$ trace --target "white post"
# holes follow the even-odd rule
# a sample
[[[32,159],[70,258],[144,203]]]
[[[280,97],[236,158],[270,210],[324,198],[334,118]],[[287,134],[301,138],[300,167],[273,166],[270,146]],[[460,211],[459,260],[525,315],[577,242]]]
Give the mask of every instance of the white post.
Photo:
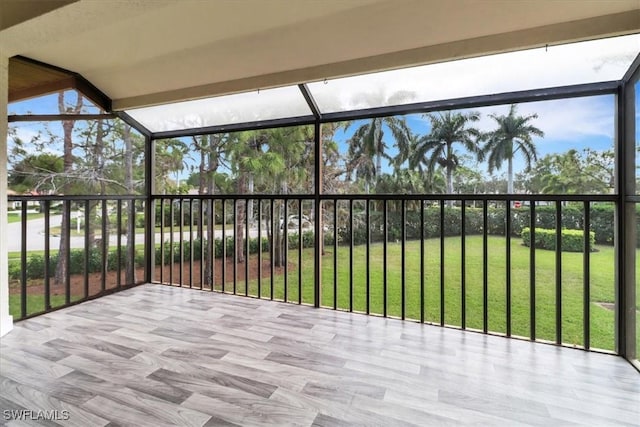
[[[0,336],[3,336],[13,329],[13,321],[12,317],[9,313],[9,293],[8,270],[8,249],[7,244],[8,240],[7,229],[8,222],[7,211],[7,140],[8,125],[7,118],[8,88],[8,58],[0,54]]]

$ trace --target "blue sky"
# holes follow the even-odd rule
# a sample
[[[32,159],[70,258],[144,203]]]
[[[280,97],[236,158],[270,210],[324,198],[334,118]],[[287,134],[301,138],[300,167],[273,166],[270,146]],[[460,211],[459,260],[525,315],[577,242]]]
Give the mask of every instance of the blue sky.
[[[539,117],[532,123],[545,132],[545,137],[535,139],[539,158],[547,154],[564,152],[570,149],[582,150],[588,148],[595,150],[613,149],[615,100],[613,95],[524,103],[518,105],[518,113],[523,115],[536,113]],[[46,114],[57,113],[57,94],[52,94],[41,98],[10,104],[9,109],[10,114],[24,114],[29,113]],[[488,116],[492,114],[502,115],[508,112],[508,105],[472,109],[481,113],[481,120],[474,125],[484,132],[495,128],[495,121]],[[408,124],[414,133],[424,134],[430,131],[430,121],[421,114],[405,116]],[[20,123],[15,126],[20,137],[27,141],[43,127],[37,123]],[[347,131],[340,130],[336,132],[335,137],[341,152],[347,153],[347,141],[362,121],[357,121]],[[391,133],[387,130],[385,134],[385,141],[390,148],[388,152],[391,156],[397,154]],[[518,156],[514,164],[515,171],[520,172],[524,167],[524,162]],[[61,132],[61,125],[57,122],[52,122],[49,126],[53,132]],[[67,93],[65,100],[69,103],[75,102],[75,95]],[[392,172],[390,167],[385,160],[382,167],[386,173]],[[187,166],[179,178],[184,180],[190,172]],[[61,153],[61,147],[51,146],[50,151],[54,153]],[[96,107],[90,106],[84,112],[97,112]],[[486,172],[486,164],[474,165]],[[456,146],[462,155],[467,154],[461,146]],[[640,85],[635,89],[640,99]],[[498,171],[495,175],[500,177],[505,171]]]
[[[545,132],[545,138],[534,138],[539,158],[551,153],[557,153],[564,152],[570,149],[582,150],[588,148],[595,150],[604,150],[613,149],[615,98],[611,95],[581,98],[525,103],[518,105],[518,111],[520,115],[538,114],[538,118],[531,123]],[[475,123],[476,127],[482,131],[489,131],[495,128],[495,122],[489,114],[503,115],[508,113],[509,105],[501,105],[472,109],[481,113],[481,120]],[[429,120],[422,115],[407,115],[406,119],[409,126],[415,133],[424,134],[429,132],[430,128]],[[348,150],[345,141],[351,137],[358,126],[367,121],[357,121],[346,132],[340,131],[336,133],[336,139],[340,144],[340,149],[344,154]],[[385,142],[390,149],[389,155],[394,156],[398,152],[393,147],[393,138],[390,131],[385,130]],[[514,163],[514,170],[519,173],[524,167],[524,163],[521,158],[517,157]],[[391,171],[388,162],[383,162],[383,168],[386,173]],[[462,154],[469,154],[458,144],[455,148]],[[486,165],[479,166],[486,171]]]

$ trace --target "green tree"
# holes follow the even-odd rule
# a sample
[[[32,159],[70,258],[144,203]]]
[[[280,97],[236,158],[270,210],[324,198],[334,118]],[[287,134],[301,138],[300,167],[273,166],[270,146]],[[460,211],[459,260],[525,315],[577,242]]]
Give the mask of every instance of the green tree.
[[[370,119],[362,124],[358,122],[348,122],[344,124],[346,130],[354,124],[359,124],[352,137],[348,140],[349,146],[347,156],[347,171],[349,178],[353,173],[357,179],[363,179],[368,193],[371,184],[375,185],[376,181],[382,174],[382,158],[390,158],[386,151],[388,147],[384,140],[385,129],[389,130],[393,136],[397,146],[408,146],[410,135],[410,130],[407,125],[406,120],[402,117],[389,116]]]
[[[478,142],[481,135],[479,130],[468,125],[479,120],[480,114],[476,112],[465,113],[451,112],[426,115],[432,125],[430,133],[417,139],[408,151],[408,164],[411,169],[424,166],[431,176],[437,171],[439,166],[444,170],[446,181],[446,189],[449,194],[454,194],[454,183],[453,176],[454,172],[461,162],[460,156],[453,146],[460,143],[469,153],[479,153]]]
[[[178,182],[173,182],[170,178],[171,173],[178,173],[184,169],[185,159],[189,152],[189,146],[182,139],[168,139],[157,142],[156,147],[155,159],[156,165],[156,190],[162,194],[169,194],[180,186]]]
[[[63,283],[67,275],[67,260],[70,247],[69,235],[70,231],[68,227],[70,220],[71,213],[70,209],[63,209],[60,237],[58,261],[55,272],[55,283],[59,285]],[[75,120],[62,120],[63,134],[63,171],[65,175],[72,175],[74,163],[73,150],[74,146],[73,141],[73,132],[76,122]],[[72,106],[66,106],[64,99],[64,91],[58,92],[58,108],[60,114],[77,114],[81,112],[83,107],[83,96],[78,92],[76,92],[76,103]],[[62,188],[62,193],[67,195],[71,183],[67,181]]]
[[[571,149],[564,153],[549,154],[538,160],[534,167],[519,176],[524,182],[527,189],[532,193],[561,194],[595,194],[608,193],[612,191],[613,161],[607,166],[606,159],[614,157],[611,151],[598,152],[588,149],[581,152]],[[593,163],[595,158],[600,158],[604,163]]]
[[[502,169],[503,162],[507,161],[507,193],[514,193],[513,179],[514,177],[513,160],[518,152],[524,159],[527,170],[537,159],[537,152],[532,136],[544,137],[544,132],[530,123],[539,116],[535,114],[523,116],[517,115],[517,105],[511,104],[508,115],[501,115],[491,114],[490,117],[495,120],[498,125],[496,129],[483,135],[486,144],[481,151],[481,157],[487,157],[489,173]]]
[[[56,193],[57,189],[61,184],[60,179],[64,169],[64,166],[62,157],[54,154],[46,153],[40,154],[28,155],[13,165],[8,174],[8,185],[15,191],[21,193],[29,191],[37,191],[43,193]]]

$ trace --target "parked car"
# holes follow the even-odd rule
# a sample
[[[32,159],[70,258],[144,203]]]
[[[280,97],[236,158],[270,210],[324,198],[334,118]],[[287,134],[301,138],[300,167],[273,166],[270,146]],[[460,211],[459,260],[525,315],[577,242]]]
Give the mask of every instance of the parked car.
[[[287,220],[287,228],[297,230],[300,226],[300,219],[298,215],[290,215]],[[305,231],[312,228],[312,223],[306,215],[302,215],[301,219],[302,223],[302,227]],[[285,224],[283,218],[280,221],[280,229],[284,229]]]

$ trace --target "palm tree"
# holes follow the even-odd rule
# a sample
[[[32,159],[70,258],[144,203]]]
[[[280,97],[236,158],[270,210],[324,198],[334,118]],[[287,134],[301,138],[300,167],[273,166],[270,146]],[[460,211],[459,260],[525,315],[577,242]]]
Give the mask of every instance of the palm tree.
[[[501,168],[504,161],[507,160],[507,174],[508,178],[507,193],[514,193],[513,182],[513,159],[517,153],[521,153],[524,158],[527,170],[531,167],[532,162],[537,161],[537,153],[532,136],[544,137],[544,132],[538,128],[529,123],[538,117],[537,114],[522,116],[517,115],[517,105],[511,104],[508,115],[501,115],[491,114],[490,117],[494,119],[498,125],[497,129],[482,136],[487,142],[481,151],[481,157],[488,156],[489,173]]]
[[[463,113],[449,112],[425,115],[431,122],[431,132],[415,140],[412,147],[407,154],[408,164],[411,169],[425,167],[431,176],[439,166],[444,169],[446,180],[446,192],[453,195],[453,173],[460,163],[460,158],[454,148],[454,144],[459,143],[463,145],[466,150],[472,153],[479,153],[478,142],[481,135],[479,130],[469,126],[469,123],[478,121],[481,115],[476,112]]]
[[[358,127],[349,141],[348,158],[348,174],[355,173],[356,177],[364,179],[368,189],[371,182],[375,183],[382,174],[382,158],[389,158],[385,151],[387,147],[383,139],[384,135],[384,127],[388,128],[394,136],[396,143],[400,146],[407,143],[409,137],[410,131],[404,118],[391,116],[392,117],[380,117],[374,118]],[[344,126],[345,129],[349,128],[354,122],[347,122]]]

